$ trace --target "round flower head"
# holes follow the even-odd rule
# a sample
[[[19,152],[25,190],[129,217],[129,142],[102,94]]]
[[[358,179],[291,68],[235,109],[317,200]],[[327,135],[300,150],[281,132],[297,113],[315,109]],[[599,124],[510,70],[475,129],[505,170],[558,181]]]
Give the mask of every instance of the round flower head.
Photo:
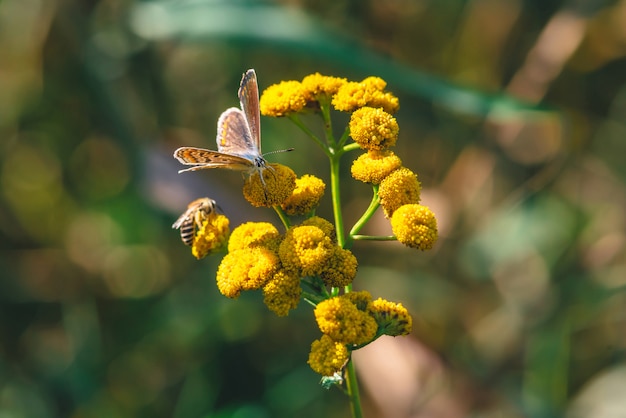
[[[303,86],[309,101],[318,100],[321,98],[329,98],[337,92],[341,86],[348,82],[343,78],[321,75],[320,72],[306,76],[302,81],[302,86]]]
[[[360,181],[377,185],[387,176],[395,170],[401,167],[402,163],[399,157],[389,150],[377,151],[379,150],[370,150],[359,157],[352,163],[351,172],[353,178]]]
[[[248,222],[237,226],[232,232],[228,244],[228,251],[231,252],[240,249],[261,245],[266,245],[273,240],[281,236],[275,226],[267,222]]]
[[[228,253],[222,260],[218,268],[216,276],[217,284],[218,288],[223,295],[230,298],[237,298],[242,290],[251,290],[258,289],[265,285],[271,278],[280,265],[280,261],[274,252],[264,247],[260,246],[259,247],[237,250]]]
[[[320,200],[324,193],[325,185],[321,179],[311,175],[306,175],[296,179],[296,186],[290,197],[282,203],[281,208],[289,215],[303,215],[308,213],[318,206]]]
[[[300,278],[296,275],[284,269],[279,269],[265,285],[263,288],[264,302],[268,308],[279,316],[287,316],[290,310],[295,309],[299,303],[302,290],[300,286]]]
[[[384,210],[386,218],[390,218],[401,205],[419,203],[420,197],[421,185],[417,178],[417,175],[407,168],[403,167],[394,171],[381,181],[378,192],[380,203]]]
[[[297,272],[301,276],[310,276],[319,274],[334,251],[335,244],[332,241],[320,228],[313,226],[298,226],[290,229],[281,243],[279,249],[278,253],[283,266],[289,270]]]
[[[359,310],[364,311],[368,311],[370,307],[371,301],[372,303],[372,298],[371,294],[367,291],[360,291],[356,292],[352,292],[342,295],[346,298],[352,302]]]
[[[365,106],[380,108],[389,113],[395,113],[399,107],[399,99],[390,93],[383,91],[386,86],[386,82],[378,77],[369,77],[360,82],[348,82],[341,86],[333,98],[332,103],[336,110],[350,112]]]
[[[428,207],[417,204],[408,204],[402,206],[396,210],[391,218],[391,224],[393,233],[399,241],[407,246],[424,250],[431,249],[438,238],[437,222],[433,212]]]
[[[373,317],[367,312],[358,309],[356,305],[345,295],[341,296],[335,297],[320,302],[315,308],[314,313],[319,329],[335,341],[346,344],[359,345],[370,342],[375,337],[378,327]]]
[[[390,114],[379,108],[364,107],[355,111],[352,115],[349,123],[350,135],[354,140],[362,149],[373,150],[382,150],[394,145],[397,139],[399,130],[398,124],[395,118]]]
[[[253,206],[260,207],[270,207],[281,204],[290,196],[295,188],[295,183],[296,175],[289,167],[279,164],[270,164],[268,169],[263,170],[263,178],[261,178],[261,172],[255,171],[244,184],[243,192],[244,196]]]
[[[333,341],[329,336],[324,335],[318,340],[316,340],[312,343],[310,352],[308,362],[312,370],[324,376],[331,376],[342,369],[349,359],[349,353],[345,345],[341,343]]]
[[[332,242],[336,242],[336,233],[335,228],[333,224],[327,220],[318,216],[314,216],[307,219],[302,222],[299,226],[314,226],[320,228],[324,233],[326,235],[331,238]]]
[[[334,254],[330,258],[320,275],[321,278],[326,285],[334,287],[343,287],[348,285],[352,282],[356,275],[358,263],[356,258],[349,250],[340,248],[340,247],[336,245]]]
[[[199,260],[209,254],[218,252],[222,250],[226,247],[230,230],[229,227],[229,219],[222,214],[217,214],[207,217],[203,222],[201,227],[197,232],[193,240],[191,249],[194,256]]]
[[[283,81],[278,84],[271,85],[263,92],[260,101],[260,113],[265,116],[278,117],[301,111],[306,104],[307,93],[302,84],[297,81]]]
[[[406,309],[399,303],[394,303],[380,298],[370,304],[370,312],[375,319],[382,334],[393,336],[407,335],[411,332],[412,326],[412,318]]]

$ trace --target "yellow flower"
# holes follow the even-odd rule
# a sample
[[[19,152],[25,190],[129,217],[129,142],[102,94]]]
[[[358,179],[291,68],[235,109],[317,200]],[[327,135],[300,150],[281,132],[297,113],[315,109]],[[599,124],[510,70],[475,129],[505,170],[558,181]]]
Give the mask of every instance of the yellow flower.
[[[394,303],[380,298],[370,304],[370,311],[375,319],[382,334],[393,336],[407,335],[411,332],[412,326],[412,318],[406,309],[399,303]]]
[[[335,297],[320,302],[316,307],[314,313],[319,329],[335,341],[347,344],[358,345],[364,344],[369,342],[375,337],[378,327],[374,318],[367,312],[358,309],[356,305],[346,296],[349,294],[341,296]]]
[[[316,275],[322,271],[326,263],[334,251],[335,246],[330,238],[319,228],[315,226],[297,226],[290,229],[281,243],[278,252],[281,261],[284,267],[290,270],[297,272],[302,277]]]
[[[236,250],[227,254],[222,260],[218,268],[216,276],[217,284],[218,288],[223,295],[230,298],[237,298],[242,290],[252,290],[261,288],[271,279],[280,265],[280,261],[274,252],[269,249],[259,245],[258,247]]]
[[[377,77],[369,77],[360,82],[348,82],[341,86],[333,98],[332,103],[336,110],[350,112],[362,107],[367,106],[377,108],[381,108],[389,113],[395,113],[399,108],[399,99],[390,93],[383,91],[386,86],[385,81]]]
[[[328,97],[329,98],[337,92],[341,86],[348,82],[343,78],[321,75],[320,72],[306,76],[302,81],[302,85],[306,93],[308,102],[309,101],[317,100],[324,97]]]
[[[335,251],[320,274],[320,276],[326,285],[334,287],[343,287],[348,285],[352,282],[356,275],[358,263],[356,257],[348,250],[336,246]]]
[[[318,216],[314,216],[307,219],[302,222],[299,226],[314,226],[320,228],[324,233],[326,235],[333,241],[331,242],[336,242],[336,232],[335,227],[332,223],[325,219]]]
[[[287,316],[290,310],[295,309],[299,303],[302,290],[300,286],[300,277],[283,269],[279,269],[265,285],[263,288],[264,302],[268,308],[279,316]]]
[[[386,218],[390,218],[399,207],[406,204],[413,204],[418,203],[420,199],[421,185],[417,178],[417,175],[407,168],[403,167],[394,171],[381,181],[378,192],[380,203],[384,210]]]
[[[263,92],[260,101],[260,110],[262,115],[266,116],[277,117],[284,116],[290,113],[298,112],[303,109],[306,103],[307,92],[301,83],[297,81],[283,81],[278,84],[271,85]]]
[[[372,302],[372,298],[371,294],[367,291],[356,291],[345,294],[342,296],[349,300],[361,311],[368,311],[371,303]]]
[[[282,203],[281,208],[289,215],[303,215],[308,213],[318,206],[320,200],[324,193],[325,187],[325,183],[320,179],[312,175],[305,175],[300,178],[296,179],[296,186],[290,197]]]
[[[230,230],[229,227],[229,219],[225,216],[221,214],[214,214],[216,215],[209,216],[203,221],[202,226],[197,232],[193,240],[191,249],[194,256],[199,260],[209,254],[221,251],[226,247]]]
[[[341,343],[333,341],[329,336],[324,335],[318,340],[316,340],[312,343],[310,352],[308,362],[312,370],[324,376],[331,376],[335,373],[340,371],[348,361],[349,353],[345,345]]]
[[[352,163],[351,172],[353,178],[360,181],[377,185],[388,175],[395,170],[401,167],[402,163],[399,157],[389,150],[370,150],[359,157]]]
[[[228,244],[228,251],[232,252],[236,250],[261,245],[266,245],[280,236],[278,231],[275,226],[267,222],[248,222],[237,226],[232,232]]]
[[[398,240],[407,246],[424,250],[431,249],[438,238],[437,221],[433,213],[428,207],[417,204],[408,204],[402,206],[396,210],[391,218],[392,231]]]
[[[399,130],[398,124],[395,118],[390,114],[379,108],[363,107],[352,113],[349,125],[350,131],[350,135],[354,140],[362,149],[373,150],[382,150],[394,145],[397,139]]]
[[[296,175],[289,167],[279,164],[270,164],[268,169],[263,170],[263,179],[259,171],[255,171],[247,180],[244,185],[243,192],[244,196],[253,206],[260,207],[270,207],[281,204],[290,196],[295,188],[295,183]]]

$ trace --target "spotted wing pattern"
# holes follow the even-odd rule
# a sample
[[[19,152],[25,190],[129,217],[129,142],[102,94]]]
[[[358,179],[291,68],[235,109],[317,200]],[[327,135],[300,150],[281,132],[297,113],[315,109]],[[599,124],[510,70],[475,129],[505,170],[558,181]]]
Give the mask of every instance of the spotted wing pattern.
[[[194,171],[202,169],[223,168],[238,170],[248,170],[254,167],[254,163],[246,158],[235,155],[226,154],[219,152],[202,148],[188,147],[180,147],[174,153],[174,157],[180,162],[185,165],[192,165],[193,167],[181,170],[178,172]]]

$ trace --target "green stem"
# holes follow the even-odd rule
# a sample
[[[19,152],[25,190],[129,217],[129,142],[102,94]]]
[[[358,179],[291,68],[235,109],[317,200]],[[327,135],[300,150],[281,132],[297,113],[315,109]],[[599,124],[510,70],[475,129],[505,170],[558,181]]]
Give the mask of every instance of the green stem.
[[[291,114],[288,116],[291,121],[316,142],[327,156],[331,157],[330,151],[326,145],[302,122],[296,114]]]
[[[350,403],[352,415],[352,418],[362,418],[362,411],[359,391],[355,368],[351,357],[346,366],[346,378],[347,392],[350,399]]]
[[[374,184],[373,189],[373,194],[372,199],[368,207],[361,217],[354,225],[350,231],[348,238],[347,249],[351,246],[353,240],[358,239],[365,239],[363,238],[354,238],[357,237],[364,237],[359,235],[356,235],[361,229],[371,218],[379,207],[378,186]]]
[[[273,208],[278,215],[284,226],[287,231],[290,228],[291,224],[289,219],[285,212],[284,212],[280,206],[275,205]]]
[[[342,147],[343,152],[346,152],[358,149],[360,148],[360,145],[357,143],[351,143]]]
[[[356,241],[357,240],[361,240],[366,241],[364,240],[379,241],[396,241],[397,237],[393,235],[389,236],[382,236],[360,235],[351,235],[351,239]]]
[[[330,114],[330,103],[327,101],[320,101],[320,105],[322,117],[324,122],[324,126],[327,143],[333,148],[336,144],[333,133],[332,126],[332,120]]]
[[[340,167],[339,160],[342,153],[332,154],[330,158],[331,182],[331,189],[333,209],[336,232],[338,244],[341,248],[345,248],[346,241],[345,236],[342,212],[341,209],[340,186]]]
[[[338,142],[339,147],[342,147],[347,141],[349,137],[350,130],[348,124],[345,129],[341,137]]]

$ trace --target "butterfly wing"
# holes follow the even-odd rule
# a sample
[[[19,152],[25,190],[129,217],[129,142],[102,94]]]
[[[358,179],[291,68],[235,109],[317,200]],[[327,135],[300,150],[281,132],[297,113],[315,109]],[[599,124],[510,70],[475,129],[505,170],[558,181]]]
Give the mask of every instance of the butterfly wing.
[[[202,169],[219,168],[224,168],[238,170],[248,170],[254,167],[254,162],[241,156],[228,154],[207,149],[191,147],[181,147],[176,150],[173,155],[179,162],[185,165],[192,165],[193,167],[181,170],[178,172],[194,171]]]
[[[260,132],[260,119],[259,96],[258,84],[256,74],[254,69],[249,69],[243,76],[238,93],[241,106],[246,118],[253,140],[256,145],[256,150],[260,153],[261,151]]]
[[[252,136],[245,116],[241,109],[234,108],[230,108],[222,113],[218,121],[217,140],[218,151],[222,153],[239,156],[248,159],[252,161],[259,156],[259,150]]]

